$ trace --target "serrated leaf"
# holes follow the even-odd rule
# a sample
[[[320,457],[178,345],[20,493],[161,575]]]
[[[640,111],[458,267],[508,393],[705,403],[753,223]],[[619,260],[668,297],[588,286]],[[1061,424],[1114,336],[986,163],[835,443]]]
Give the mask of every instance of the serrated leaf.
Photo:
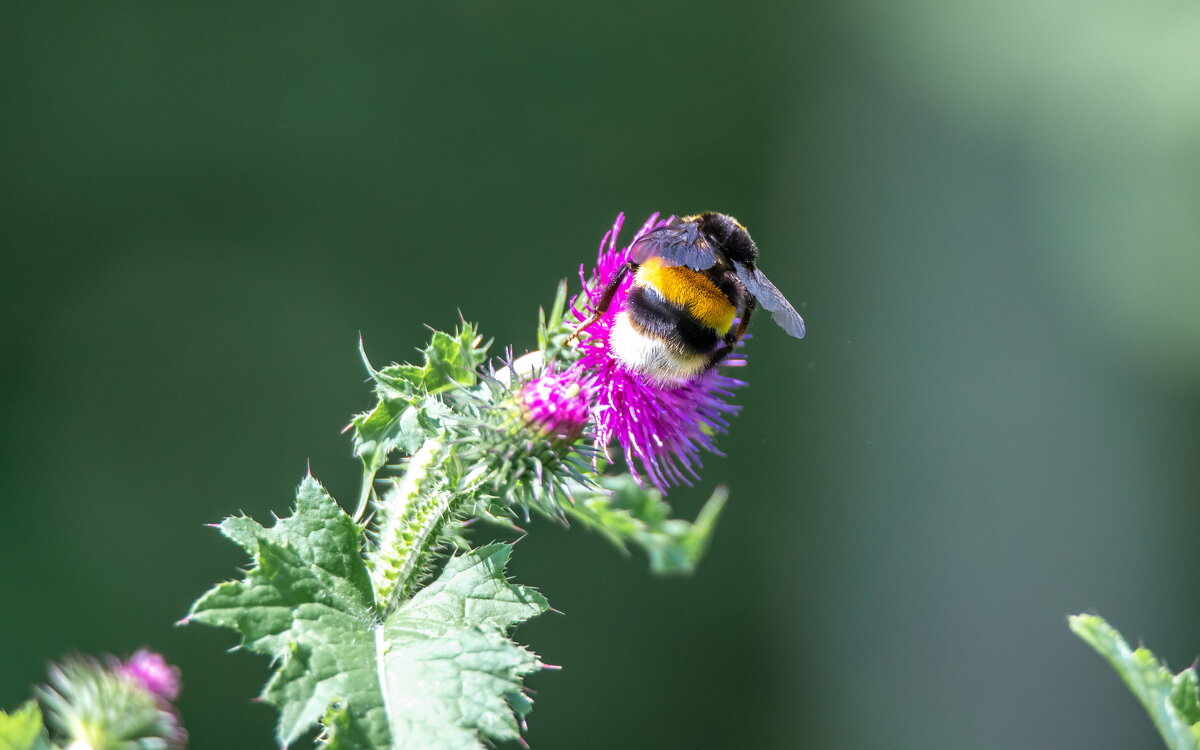
[[[0,710],[0,750],[52,750],[53,746],[49,740],[43,722],[41,711],[36,702],[30,700],[19,709],[10,715]]]
[[[717,521],[727,499],[727,492],[722,486],[716,489],[693,522],[672,518],[670,505],[664,500],[661,492],[639,486],[629,475],[602,478],[601,483],[608,493],[577,493],[577,503],[563,505],[570,517],[596,530],[618,546],[624,548],[630,544],[641,547],[649,556],[652,571],[658,574],[692,574],[706,551]]]
[[[425,360],[425,373],[424,386],[430,393],[457,386],[471,386],[477,382],[476,368],[483,362],[484,350],[478,349],[479,341],[477,333],[471,325],[465,323],[461,330],[454,335],[434,330],[429,346],[422,350]]]
[[[391,455],[396,452],[410,455],[419,449],[424,440],[440,431],[450,410],[436,395],[448,390],[476,385],[478,378],[476,370],[485,359],[487,346],[481,344],[480,337],[472,325],[464,323],[461,329],[453,335],[435,330],[428,345],[422,351],[424,365],[394,364],[377,370],[371,365],[360,338],[359,349],[363,363],[376,386],[377,403],[370,411],[354,416],[348,428],[354,428],[354,453],[363,463],[362,487],[354,517],[359,518],[367,506],[376,474],[387,464]]]
[[[1197,676],[1195,666],[1174,675],[1146,648],[1131,649],[1119,633],[1100,617],[1093,615],[1076,615],[1069,618],[1069,627],[1108,661],[1142,704],[1171,750],[1200,750],[1200,703],[1198,703]]]
[[[516,713],[523,717],[529,704],[521,689],[520,677],[542,668],[535,655],[504,637],[505,630],[548,609],[547,601],[534,590],[510,585],[503,576],[512,546],[494,543],[449,560],[442,575],[389,617],[382,630],[389,647],[383,657],[385,686],[398,723],[396,735],[407,739],[398,746],[452,750],[475,750],[482,747],[477,732],[496,740],[518,739],[520,733]],[[457,720],[445,722],[447,712]]]
[[[338,748],[423,748],[478,750],[486,739],[501,740],[519,737],[517,717],[527,709],[521,678],[541,667],[536,656],[507,638],[508,628],[547,609],[546,601],[534,591],[507,583],[503,571],[510,547],[490,545],[449,560],[439,577],[381,621],[374,605],[367,569],[361,555],[362,532],[313,478],[300,485],[295,513],[268,529],[247,518],[229,519],[220,530],[250,553],[255,561],[243,580],[221,584],[197,600],[188,619],[238,630],[247,649],[272,656],[278,666],[262,696],[281,711],[277,735],[282,745],[291,743],[324,717],[331,746]]]
[[[409,364],[394,364],[386,367],[374,374],[373,378],[378,384],[388,387],[401,397],[411,397],[422,393],[425,385],[426,373],[426,368]]]

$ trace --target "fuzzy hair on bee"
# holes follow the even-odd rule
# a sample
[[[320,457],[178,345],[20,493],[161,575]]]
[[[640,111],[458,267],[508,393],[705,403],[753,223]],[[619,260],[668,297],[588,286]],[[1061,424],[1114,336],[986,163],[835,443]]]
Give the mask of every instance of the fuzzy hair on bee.
[[[746,330],[756,306],[770,311],[774,320],[791,336],[804,337],[804,322],[794,308],[757,267],[759,251],[745,227],[731,216],[710,212],[682,218],[644,234],[632,246],[629,261],[608,285],[590,316],[574,331],[576,336],[606,312],[627,273],[634,273],[633,283],[614,322],[609,343],[612,354],[626,366],[665,386],[684,384],[717,365],[735,349]]]

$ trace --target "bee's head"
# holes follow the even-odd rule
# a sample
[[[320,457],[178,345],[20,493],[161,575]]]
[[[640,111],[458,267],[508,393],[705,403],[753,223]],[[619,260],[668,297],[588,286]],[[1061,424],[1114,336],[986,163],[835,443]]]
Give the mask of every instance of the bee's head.
[[[729,258],[750,266],[756,261],[758,254],[757,248],[744,226],[732,217],[724,214],[710,212],[702,214],[698,217],[701,231],[713,241],[714,245],[722,249]]]

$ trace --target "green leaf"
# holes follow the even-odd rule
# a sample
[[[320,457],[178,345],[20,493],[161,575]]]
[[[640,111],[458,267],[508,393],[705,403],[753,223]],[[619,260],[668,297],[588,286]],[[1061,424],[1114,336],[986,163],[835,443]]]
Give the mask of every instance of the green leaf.
[[[379,384],[389,388],[402,397],[410,398],[423,392],[427,370],[425,367],[408,364],[392,364],[373,374],[373,378]],[[362,354],[365,362],[365,353]],[[370,366],[368,362],[368,370]]]
[[[1119,633],[1099,616],[1081,614],[1068,618],[1070,628],[1099,653],[1112,665],[1149,714],[1170,750],[1200,750],[1200,703],[1198,699],[1197,674],[1194,666],[1174,675],[1146,648],[1131,649]]]
[[[1190,723],[1193,732],[1200,740],[1200,682],[1195,665],[1174,676],[1171,694],[1171,701],[1174,708],[1180,715],[1184,721]]]
[[[220,584],[197,601],[188,619],[238,630],[245,648],[271,656],[277,667],[262,696],[281,711],[277,739],[287,745],[324,719],[330,747],[478,750],[487,738],[496,741],[519,738],[519,721],[530,705],[522,690],[522,676],[542,668],[536,656],[507,638],[506,632],[514,625],[546,610],[547,604],[537,592],[509,584],[503,574],[510,547],[491,544],[448,561],[440,576],[382,620],[375,606],[367,569],[361,554],[362,532],[315,480],[308,477],[299,489],[295,513],[268,529],[245,517],[229,519],[220,526],[223,533],[251,553],[254,563],[242,580]]]
[[[354,428],[354,452],[363,462],[362,488],[354,517],[359,519],[367,506],[375,477],[396,450],[408,456],[417,451],[425,439],[439,432],[450,410],[435,395],[456,388],[474,386],[478,381],[477,369],[485,360],[487,347],[472,324],[465,323],[454,335],[435,330],[428,346],[422,350],[424,365],[395,364],[376,370],[368,360],[361,338],[359,344],[360,355],[369,375],[376,383],[377,404],[369,411],[355,416],[347,429]]]
[[[384,686],[394,714],[394,734],[400,747],[474,750],[482,747],[476,732],[496,740],[519,739],[518,717],[523,718],[531,705],[521,689],[520,677],[543,668],[536,656],[504,637],[507,628],[547,610],[548,604],[539,593],[506,583],[503,571],[512,547],[494,543],[449,560],[442,575],[389,617],[383,629],[387,649],[383,657]]]
[[[457,386],[471,386],[477,382],[476,370],[482,363],[486,355],[486,346],[480,347],[481,339],[472,325],[464,323],[461,329],[454,335],[434,330],[429,346],[422,350],[425,360],[425,373],[424,384],[427,391],[434,392]]]
[[[30,700],[19,709],[10,715],[0,710],[0,750],[50,750],[54,747],[49,741],[43,722],[41,712],[36,702]]]
[[[694,522],[672,518],[670,506],[659,491],[642,487],[627,475],[602,478],[601,483],[608,493],[576,492],[577,502],[563,506],[570,517],[594,529],[623,549],[632,544],[644,548],[650,559],[651,570],[658,574],[692,574],[702,558],[728,496],[725,487],[718,487],[703,507]]]
[[[371,739],[367,726],[362,722],[343,705],[331,707],[321,722],[325,730],[323,737],[324,743],[324,750],[371,750],[375,747]]]

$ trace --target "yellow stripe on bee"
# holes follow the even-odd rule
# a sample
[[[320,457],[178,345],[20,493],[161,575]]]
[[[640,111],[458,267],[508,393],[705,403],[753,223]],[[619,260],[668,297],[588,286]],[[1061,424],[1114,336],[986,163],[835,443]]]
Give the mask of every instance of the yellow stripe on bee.
[[[637,283],[650,286],[659,291],[665,299],[684,308],[701,323],[712,328],[722,335],[729,331],[737,310],[707,275],[684,266],[668,266],[659,257],[651,257],[639,266],[636,278]]]

